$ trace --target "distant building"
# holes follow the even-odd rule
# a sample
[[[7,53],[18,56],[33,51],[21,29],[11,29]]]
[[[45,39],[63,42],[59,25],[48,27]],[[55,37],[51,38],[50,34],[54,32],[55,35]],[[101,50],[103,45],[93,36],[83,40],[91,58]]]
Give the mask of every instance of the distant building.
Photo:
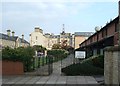
[[[59,41],[60,37],[60,35],[49,34],[49,37],[46,33],[45,36],[46,37],[48,41],[47,44],[48,42],[47,49],[51,49],[54,43],[55,44],[60,43],[60,39]]]
[[[0,33],[0,43],[1,41],[0,45],[1,49],[3,47],[8,47],[6,46],[13,48],[22,47],[26,47],[30,45],[29,42],[28,42],[24,39],[24,35],[22,35],[22,38],[18,37],[19,36],[14,36],[15,32],[13,30],[12,35],[11,37],[11,31],[9,30],[7,30],[7,34]]]
[[[75,49],[79,48],[79,44],[83,42],[84,41],[94,33],[92,32],[75,32],[74,35],[74,47]]]
[[[63,44],[65,41],[67,46],[72,46],[74,49],[74,47],[77,48],[79,47],[79,43],[83,42],[83,41],[89,37],[89,36],[93,34],[92,32],[75,32],[75,34],[67,33],[66,33],[64,29],[64,25],[63,23],[63,28],[62,32],[58,35],[47,33],[44,34],[42,29],[38,28],[40,27],[35,27],[34,32],[33,31],[30,35],[30,45],[32,46],[37,45],[41,45],[46,48],[48,49],[52,49],[52,46],[55,44]]]
[[[36,27],[34,33],[33,31],[30,35],[30,44],[31,46],[38,45],[43,45],[41,46],[48,48],[46,49],[51,49],[54,43],[55,44],[59,44],[57,43],[62,44],[65,40],[67,44],[67,45],[72,46],[72,42],[71,33],[65,33],[64,29],[60,34],[61,35],[56,35],[47,33],[43,34],[43,30],[38,27]]]
[[[33,31],[30,35],[30,46],[38,45],[42,45],[42,46],[47,48],[47,46],[48,42],[47,37],[44,36],[43,31],[43,30],[38,27],[35,27],[34,32]]]

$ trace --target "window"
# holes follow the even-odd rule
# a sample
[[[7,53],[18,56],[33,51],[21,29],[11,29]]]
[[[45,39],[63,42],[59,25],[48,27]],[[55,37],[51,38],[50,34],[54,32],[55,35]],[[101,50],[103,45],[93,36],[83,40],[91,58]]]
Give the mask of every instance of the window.
[[[104,31],[102,31],[102,39],[104,36]]]
[[[36,35],[36,41],[38,37]]]
[[[105,30],[105,34],[107,37],[107,27]]]
[[[92,43],[92,38],[90,38],[90,43]]]
[[[115,23],[115,32],[118,32],[118,23],[119,22]]]

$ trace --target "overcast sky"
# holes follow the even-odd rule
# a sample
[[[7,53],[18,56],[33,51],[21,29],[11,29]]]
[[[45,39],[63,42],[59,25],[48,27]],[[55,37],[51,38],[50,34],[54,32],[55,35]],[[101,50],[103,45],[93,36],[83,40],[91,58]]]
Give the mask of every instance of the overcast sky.
[[[44,33],[50,33],[59,34],[62,30],[62,24],[65,24],[65,32],[71,32],[69,33],[80,32],[94,32],[95,25],[96,26],[104,26],[108,20],[109,23],[110,19],[113,19],[118,16],[118,1],[106,1],[106,2],[97,0],[99,1],[96,2],[95,0],[91,2],[85,1],[84,2],[82,1],[77,0],[73,2],[73,0],[66,1],[64,0],[60,0],[56,1],[50,0],[45,1],[45,0],[22,0],[19,2],[12,0],[4,0],[4,2],[2,2],[2,9],[0,9],[0,19],[2,19],[0,27],[2,29],[2,33],[6,33],[6,30],[9,29],[12,31],[15,31],[15,35],[20,36],[21,38],[21,34],[23,34],[25,35],[25,39],[29,41],[29,34],[35,30],[33,29],[37,26],[39,26],[42,30],[43,28]]]

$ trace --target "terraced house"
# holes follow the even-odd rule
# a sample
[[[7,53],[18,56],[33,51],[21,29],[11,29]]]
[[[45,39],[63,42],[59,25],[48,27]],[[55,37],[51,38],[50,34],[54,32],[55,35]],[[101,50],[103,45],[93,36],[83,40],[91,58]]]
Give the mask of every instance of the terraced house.
[[[104,53],[104,48],[110,46],[118,46],[118,36],[119,38],[118,33],[118,28],[119,30],[118,24],[119,20],[119,16],[117,17],[113,20],[112,20],[99,30],[95,30],[97,31],[86,40],[80,44],[79,43],[79,48],[76,50],[82,50],[86,51],[86,57],[88,57],[96,55],[103,55]]]
[[[26,47],[30,45],[29,42],[28,42],[24,39],[24,35],[23,34],[21,39],[20,37],[14,35],[15,33],[16,32],[12,31],[12,35],[11,36],[11,31],[9,30],[7,30],[7,34],[0,33],[0,43],[1,41],[0,46],[1,48],[9,46],[9,47],[13,48],[22,47]]]

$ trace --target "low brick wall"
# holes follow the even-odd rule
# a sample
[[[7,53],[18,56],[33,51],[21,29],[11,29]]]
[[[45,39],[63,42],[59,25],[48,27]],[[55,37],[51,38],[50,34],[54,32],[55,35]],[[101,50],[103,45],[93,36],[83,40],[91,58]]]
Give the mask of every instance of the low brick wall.
[[[19,75],[24,74],[23,63],[22,62],[18,62],[8,61],[0,61],[0,65],[2,62],[2,75]]]
[[[104,61],[104,70],[105,84],[116,84],[116,86],[119,86],[120,82],[120,47],[109,47],[105,49],[105,54],[104,58],[105,56]]]

